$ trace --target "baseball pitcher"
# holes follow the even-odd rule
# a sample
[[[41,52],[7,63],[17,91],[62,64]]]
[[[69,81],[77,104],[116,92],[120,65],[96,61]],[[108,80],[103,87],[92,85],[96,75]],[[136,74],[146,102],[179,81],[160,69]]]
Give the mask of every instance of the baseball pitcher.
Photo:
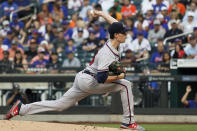
[[[47,101],[42,101],[29,104],[23,104],[19,101],[17,101],[8,113],[4,117],[4,119],[8,120],[17,115],[23,116],[26,115],[34,114],[47,111],[61,111],[67,109],[73,105],[78,101],[92,94],[101,94],[109,92],[115,92],[120,91],[123,109],[123,121],[120,127],[125,129],[138,130],[145,130],[144,128],[135,123],[134,116],[134,107],[133,96],[131,87],[131,83],[127,80],[125,80],[125,72],[122,67],[119,61],[120,59],[120,54],[118,50],[120,43],[124,43],[126,38],[126,33],[127,31],[123,24],[119,22],[115,19],[109,15],[101,11],[92,10],[90,14],[94,17],[103,17],[106,21],[110,23],[108,31],[109,32],[110,38],[102,48],[100,49],[91,62],[86,68],[78,73],[75,78],[73,85],[60,99],[56,100]]]

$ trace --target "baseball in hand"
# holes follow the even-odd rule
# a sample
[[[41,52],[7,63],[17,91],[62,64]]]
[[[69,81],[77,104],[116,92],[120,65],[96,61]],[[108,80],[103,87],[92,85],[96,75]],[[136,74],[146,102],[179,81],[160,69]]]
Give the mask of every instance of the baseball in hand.
[[[90,10],[90,13],[93,17],[94,15],[94,10]]]

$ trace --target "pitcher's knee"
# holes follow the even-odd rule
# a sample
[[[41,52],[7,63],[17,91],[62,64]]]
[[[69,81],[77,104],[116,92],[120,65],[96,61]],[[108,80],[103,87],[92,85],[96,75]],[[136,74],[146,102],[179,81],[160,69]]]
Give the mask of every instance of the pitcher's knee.
[[[123,80],[122,83],[123,84],[128,87],[131,88],[131,82],[127,80]]]

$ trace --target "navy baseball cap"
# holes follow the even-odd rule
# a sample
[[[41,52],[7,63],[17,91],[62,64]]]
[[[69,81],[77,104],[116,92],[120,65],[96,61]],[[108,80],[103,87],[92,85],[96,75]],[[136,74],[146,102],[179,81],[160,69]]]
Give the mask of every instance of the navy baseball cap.
[[[125,34],[128,30],[122,23],[118,22],[114,22],[110,25],[108,30],[110,35],[112,35],[116,33],[120,33]]]
[[[197,27],[195,27],[194,26],[193,31],[197,30]]]

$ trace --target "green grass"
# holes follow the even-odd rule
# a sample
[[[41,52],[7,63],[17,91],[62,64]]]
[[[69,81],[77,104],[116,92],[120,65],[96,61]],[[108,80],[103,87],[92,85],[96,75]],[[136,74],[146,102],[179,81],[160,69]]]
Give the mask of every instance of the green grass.
[[[141,126],[143,126],[146,130],[147,131],[197,131],[197,125],[193,124],[141,124]],[[92,126],[107,127],[118,128],[121,126],[118,124],[89,124]]]

